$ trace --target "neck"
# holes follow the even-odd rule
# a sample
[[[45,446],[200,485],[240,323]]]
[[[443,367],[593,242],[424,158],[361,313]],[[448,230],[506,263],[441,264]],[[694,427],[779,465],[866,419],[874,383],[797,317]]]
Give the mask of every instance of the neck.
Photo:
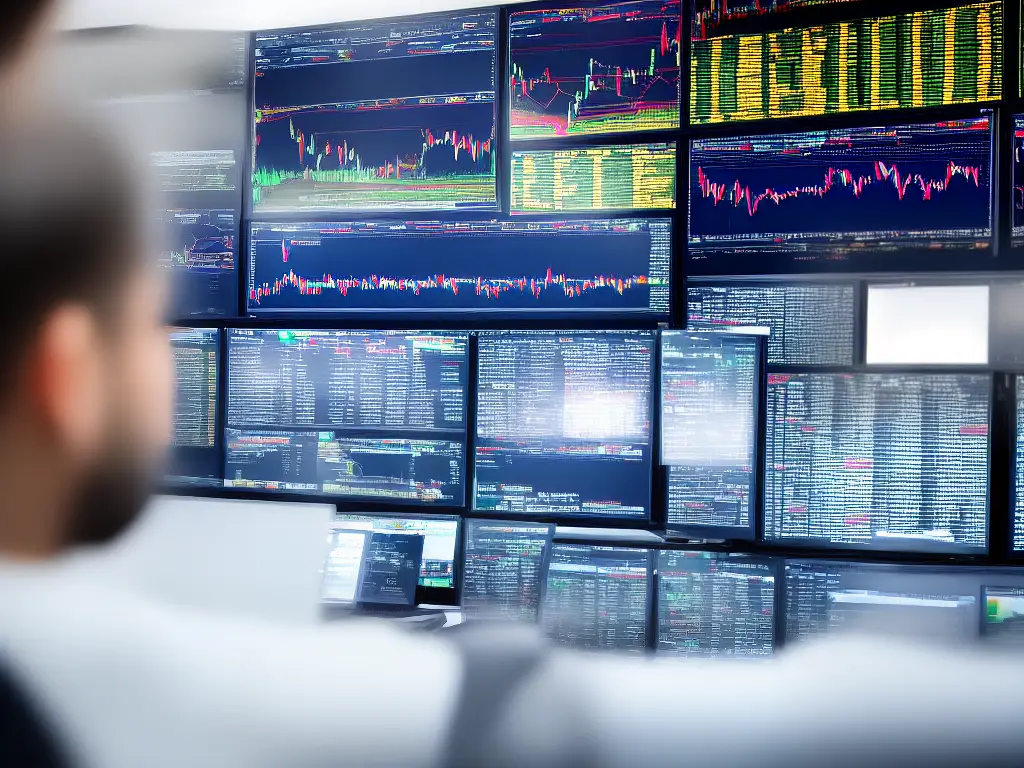
[[[30,446],[31,441],[12,441],[8,439],[0,446],[0,537],[0,556],[24,560],[39,560],[53,557],[59,553],[63,546],[62,524],[68,496],[64,493],[59,471],[51,472],[46,468],[55,466],[55,459],[38,450],[39,446]]]

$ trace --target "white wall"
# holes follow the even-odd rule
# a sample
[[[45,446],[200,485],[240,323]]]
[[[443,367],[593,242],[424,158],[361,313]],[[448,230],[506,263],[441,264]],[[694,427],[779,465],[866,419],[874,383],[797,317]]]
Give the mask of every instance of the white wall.
[[[351,0],[304,0],[300,3],[283,0],[64,0],[58,23],[65,28],[80,28],[143,24],[161,27],[199,29],[262,29],[411,14],[439,10],[488,6],[487,0]],[[503,0],[503,5],[524,0]]]

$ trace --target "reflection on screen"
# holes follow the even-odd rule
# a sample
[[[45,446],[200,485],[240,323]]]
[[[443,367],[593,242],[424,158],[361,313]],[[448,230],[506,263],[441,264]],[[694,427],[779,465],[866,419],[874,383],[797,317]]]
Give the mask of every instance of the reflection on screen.
[[[399,332],[236,330],[229,331],[229,354],[226,447],[228,487],[315,493],[414,503],[436,503],[459,507],[463,503],[468,339],[466,334]]]
[[[649,550],[561,544],[556,544],[553,548],[546,582],[542,613],[542,624],[548,635],[558,643],[576,648],[624,650],[641,653],[647,646],[648,603],[650,575]]]
[[[863,545],[881,549],[978,550],[987,547],[990,375],[869,374],[772,374],[768,375],[765,504],[765,537],[770,540]]]
[[[722,333],[698,333],[666,332],[662,335],[662,453],[661,462],[669,467],[668,523],[670,527],[709,526],[741,529],[735,535],[753,535],[750,501],[754,482],[755,406],[758,371],[758,348],[756,338]]]
[[[455,554],[458,529],[458,517],[388,517],[352,514],[338,514],[331,525],[335,531],[349,530],[390,532],[419,535],[424,537],[421,568],[419,576],[420,587],[454,589]]]
[[[622,333],[586,332],[512,332],[481,334],[479,342],[479,375],[477,420],[475,510],[542,516],[647,517],[650,509],[651,457],[651,400],[654,348],[654,337],[650,332]]]
[[[324,571],[322,585],[322,599],[327,602],[351,603],[355,601],[359,580],[359,576],[366,540],[368,533],[337,530],[329,535],[329,552]]]

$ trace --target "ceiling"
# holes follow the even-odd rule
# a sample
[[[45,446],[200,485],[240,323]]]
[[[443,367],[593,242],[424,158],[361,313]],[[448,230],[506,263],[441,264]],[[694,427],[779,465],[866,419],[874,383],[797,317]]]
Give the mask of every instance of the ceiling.
[[[242,29],[246,30],[298,26],[356,19],[378,18],[457,8],[468,8],[486,5],[486,0],[329,0],[305,0],[301,3],[278,0],[64,0],[60,15],[60,25],[65,28],[84,28],[142,24],[161,27],[199,29]],[[505,4],[524,0],[505,0]]]

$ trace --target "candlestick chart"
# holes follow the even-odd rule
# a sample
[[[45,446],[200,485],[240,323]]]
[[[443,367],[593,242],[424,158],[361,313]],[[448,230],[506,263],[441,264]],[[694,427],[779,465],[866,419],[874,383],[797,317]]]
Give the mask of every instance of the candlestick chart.
[[[713,270],[741,253],[749,272],[791,271],[799,265],[825,260],[853,267],[865,265],[864,258],[874,253],[885,255],[873,266],[885,266],[903,251],[972,250],[987,247],[991,236],[991,131],[987,116],[964,120],[900,126],[848,129],[694,141],[691,155],[690,258]]]
[[[680,115],[681,5],[680,0],[636,0],[588,7],[556,7],[512,13],[509,20],[510,62],[509,85],[511,107],[510,134],[513,139],[600,134],[678,128]]]
[[[692,42],[690,123],[700,124],[830,114],[859,111],[987,102],[1002,96],[1002,5],[994,1],[769,31],[729,34]]]
[[[251,226],[248,295],[249,310],[252,314],[299,312],[333,313],[444,312],[465,311],[544,315],[600,313],[666,315],[669,309],[671,246],[671,223],[666,219],[632,220],[513,222],[366,222],[338,224],[279,225],[255,223]]]
[[[1012,194],[1012,234],[1014,247],[1024,246],[1024,115],[1015,115],[1014,120],[1013,152],[1012,163],[1013,167],[1012,176],[1013,189]]]
[[[414,19],[325,28],[305,34],[268,35],[257,39],[254,92],[253,209],[260,214],[304,211],[495,208],[496,204],[495,135],[495,68],[496,16],[492,13],[452,13]]]
[[[870,0],[695,0],[692,5],[691,24],[691,40],[696,41],[737,33],[761,31],[776,19],[795,19],[804,15],[819,14],[825,10],[834,12],[840,8],[855,15],[861,4],[867,5]]]

